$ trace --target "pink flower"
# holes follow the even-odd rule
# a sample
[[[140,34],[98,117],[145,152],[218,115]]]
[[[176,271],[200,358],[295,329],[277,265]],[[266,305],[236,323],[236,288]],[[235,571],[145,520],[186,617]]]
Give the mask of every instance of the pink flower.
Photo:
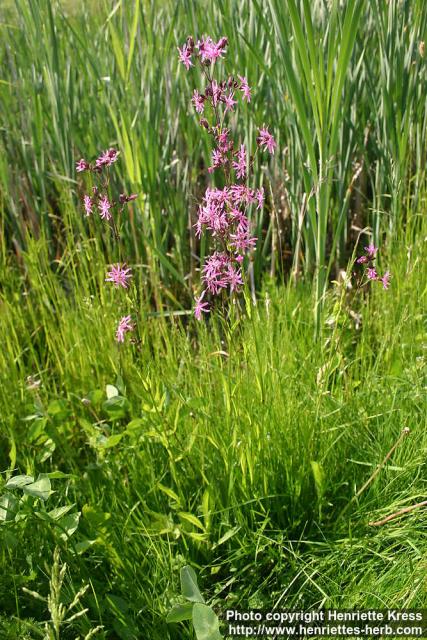
[[[381,280],[383,285],[383,289],[386,290],[389,288],[390,279],[391,275],[389,271],[386,271],[384,275],[382,276]]]
[[[195,300],[194,314],[197,320],[201,320],[202,312],[207,313],[209,313],[209,307],[208,303],[202,301],[207,290],[203,290],[200,296],[197,298]]]
[[[77,172],[81,172],[85,171],[89,169],[89,165],[83,158],[76,162],[76,170]]]
[[[90,196],[88,195],[84,195],[84,207],[86,212],[86,216],[90,216],[92,212],[93,206],[93,202]]]
[[[257,139],[257,144],[261,147],[268,150],[270,154],[274,154],[274,150],[277,144],[272,135],[269,133],[268,128],[259,129],[259,135]]]
[[[258,204],[257,207],[258,210],[263,208],[264,202],[264,189],[262,186],[261,188],[257,190],[255,196]]]
[[[110,148],[99,156],[96,161],[96,168],[101,169],[105,166],[111,166],[118,158],[119,153],[116,149]]]
[[[201,270],[202,292],[195,300],[194,312],[197,320],[209,311],[208,303],[204,301],[206,294],[213,295],[231,294],[241,289],[244,281],[243,266],[245,252],[255,246],[257,239],[251,235],[247,208],[254,204],[261,210],[264,205],[264,188],[255,190],[242,183],[248,175],[251,166],[249,152],[243,143],[236,148],[228,130],[223,127],[227,112],[233,112],[237,103],[235,92],[240,91],[244,101],[251,102],[251,91],[246,77],[239,76],[237,80],[231,76],[221,82],[214,78],[212,70],[204,70],[208,80],[202,94],[195,90],[192,97],[192,103],[198,113],[203,114],[206,100],[213,108],[215,112],[211,125],[207,117],[212,115],[210,108],[208,115],[200,118],[200,123],[213,137],[216,144],[212,154],[212,165],[208,169],[210,174],[217,168],[225,165],[225,186],[221,188],[207,188],[199,208],[195,228],[196,236],[200,238],[203,233],[209,233],[214,247],[213,253],[207,257]],[[202,67],[211,65],[224,56],[227,45],[227,38],[221,38],[217,43],[210,37],[203,37],[194,48],[194,42],[189,38],[180,53],[181,60],[188,68],[192,63],[190,59],[193,53],[198,57]],[[258,144],[273,154],[277,145],[267,128],[259,129]],[[235,183],[231,182],[229,169],[234,171]],[[218,104],[224,104],[222,115],[218,114]]]
[[[230,235],[231,242],[230,245],[232,247],[239,253],[243,253],[252,247],[256,245],[257,238],[250,236],[246,228],[238,227],[236,233]]]
[[[196,89],[193,94],[192,101],[197,112],[201,114],[204,110],[204,96],[200,94]]]
[[[243,100],[247,99],[245,100],[248,102],[252,101],[251,100],[251,90],[249,86],[246,78],[241,76],[238,76],[241,83],[240,87],[239,87],[243,94]]]
[[[227,152],[232,145],[233,144],[228,141],[229,129],[223,129],[218,135],[217,137],[217,141],[220,149],[225,153]]]
[[[202,205],[199,206],[198,219],[196,226],[196,235],[200,237],[204,226],[211,231],[214,236],[218,234],[222,235],[227,231],[229,224],[226,207],[227,201],[227,196],[225,190],[213,189],[207,188]]]
[[[234,267],[232,263],[232,257],[224,252],[216,252],[208,257],[203,268],[203,274],[202,279],[206,285],[207,290],[216,295],[223,289],[230,287],[231,292],[239,289],[243,282],[241,270]]]
[[[222,58],[226,47],[228,43],[227,38],[223,37],[216,43],[209,37],[200,39],[197,45],[201,61],[209,63],[215,62],[218,58]]]
[[[249,227],[249,221],[246,215],[241,210],[236,208],[232,208],[229,212],[233,219],[233,221],[237,223],[237,229],[240,230],[247,231]]]
[[[364,247],[364,249],[367,255],[370,260],[374,260],[376,256],[378,249],[375,245],[371,243],[366,247]]]
[[[116,332],[116,338],[117,342],[124,343],[124,338],[126,333],[134,330],[134,325],[131,320],[131,316],[129,315],[121,318],[118,324]]]
[[[227,287],[228,283],[227,272],[229,264],[229,257],[225,252],[216,252],[207,258],[204,266],[202,279],[205,283],[208,290],[214,294],[218,294],[220,290]]]
[[[362,256],[358,258],[357,261],[358,264],[364,264],[368,262],[368,258],[366,256]]]
[[[375,268],[368,268],[366,271],[367,278],[370,280],[377,280],[378,276],[377,272],[376,272]]]
[[[237,154],[237,161],[233,161],[232,165],[236,172],[237,178],[241,179],[246,177],[246,173],[247,159],[245,146],[242,144]]]
[[[232,265],[229,265],[227,274],[228,284],[230,287],[230,292],[237,291],[243,284],[242,274],[240,269],[236,270]]]
[[[256,202],[255,194],[253,190],[242,184],[236,184],[229,187],[230,196],[233,203],[237,205],[244,204],[250,204]]]
[[[226,160],[226,159],[220,149],[214,149],[212,152],[212,166],[208,168],[208,172],[211,173],[217,168],[225,164]]]
[[[212,80],[211,84],[207,87],[205,93],[207,96],[211,96],[212,100],[212,104],[215,108],[216,107],[222,98],[223,94],[223,90],[221,86],[214,80]]]
[[[100,213],[100,217],[103,219],[110,220],[112,217],[110,210],[112,206],[111,202],[108,200],[107,196],[103,196],[99,199],[98,204],[98,208]]]
[[[188,44],[184,44],[182,48],[177,47],[179,54],[179,60],[185,66],[187,71],[188,71],[191,66],[194,66],[191,60],[191,56],[192,54],[191,49],[186,45]]]
[[[113,282],[116,287],[121,286],[126,289],[128,287],[127,280],[132,277],[131,268],[127,268],[126,262],[122,266],[118,263],[115,265],[111,265],[111,270],[107,274],[108,277],[104,280],[107,282]]]
[[[233,111],[234,109],[234,105],[238,103],[233,98],[234,94],[228,94],[230,95],[224,94],[223,99],[225,106],[225,113],[227,113],[227,111]]]

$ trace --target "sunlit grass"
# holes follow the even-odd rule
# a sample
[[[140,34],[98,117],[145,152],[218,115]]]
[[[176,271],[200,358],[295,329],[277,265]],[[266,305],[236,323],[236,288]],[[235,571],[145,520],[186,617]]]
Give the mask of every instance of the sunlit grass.
[[[208,145],[190,105],[190,85],[178,65],[176,46],[189,34],[227,35],[231,61],[225,71],[245,74],[254,90],[252,104],[240,114],[246,122],[248,141],[256,136],[255,124],[270,124],[279,143],[274,163],[256,167],[256,184],[263,183],[269,196],[265,212],[255,220],[259,246],[254,265],[257,283],[264,269],[310,277],[317,272],[316,302],[318,310],[330,269],[345,267],[359,229],[368,226],[377,244],[418,207],[418,195],[425,179],[427,77],[422,44],[427,38],[427,10],[423,0],[396,2],[348,2],[346,11],[335,1],[329,13],[324,2],[249,2],[242,11],[237,2],[144,2],[133,0],[110,5],[99,2],[95,12],[84,2],[70,16],[58,2],[15,0],[16,12],[3,9],[1,98],[0,183],[8,239],[24,249],[27,228],[37,233],[42,226],[51,241],[50,254],[62,254],[66,235],[87,234],[73,214],[64,221],[60,205],[73,192],[81,197],[74,180],[74,158],[83,155],[92,157],[112,143],[122,151],[122,183],[140,195],[125,233],[126,253],[147,265],[151,275],[147,282],[158,309],[164,305],[176,308],[188,300],[191,281],[184,279],[199,266],[198,258],[206,249],[188,240],[198,194],[207,180]]]
[[[57,636],[83,638],[101,624],[95,638],[193,639],[188,625],[168,625],[165,617],[179,595],[179,571],[185,564],[196,568],[205,599],[220,615],[226,608],[427,607],[425,509],[420,508],[377,527],[368,524],[426,499],[425,343],[426,249],[425,237],[426,85],[425,50],[427,11],[424,0],[350,2],[287,1],[215,2],[126,0],[113,3],[36,0],[6,0],[0,7],[0,638],[7,640],[43,638],[43,622],[55,626],[45,598],[70,605],[81,588],[89,587],[75,607],[84,612]],[[176,46],[190,34],[227,35],[232,68],[247,76],[255,94],[249,110],[239,113],[252,140],[258,123],[269,125],[279,144],[273,161],[256,167],[256,183],[268,193],[265,214],[254,220],[259,243],[253,260],[258,299],[197,324],[190,310],[200,262],[207,249],[191,236],[195,205],[207,181],[208,144],[189,105],[190,83],[178,66]],[[123,224],[123,248],[133,272],[136,331],[123,346],[113,340],[118,317],[129,312],[126,297],[105,286],[106,265],[117,255],[110,237],[94,218],[85,218],[73,164],[78,157],[92,158],[112,144],[120,149],[117,186],[139,194]],[[347,286],[341,270],[368,238],[380,246],[379,269],[392,271],[390,290],[375,285],[361,292]],[[59,593],[59,571],[65,561],[68,567]],[[5,485],[20,474],[23,486]]]
[[[323,338],[314,343],[311,298],[305,287],[300,289],[267,287],[256,308],[233,326],[214,318],[209,330],[201,323],[149,316],[149,308],[142,300],[138,344],[119,349],[113,340],[117,299],[102,288],[103,266],[88,247],[86,257],[76,254],[63,279],[45,272],[43,243],[32,243],[25,259],[25,277],[4,263],[2,275],[3,291],[0,320],[3,343],[1,357],[2,470],[31,474],[60,470],[72,477],[50,480],[55,493],[48,499],[49,509],[69,503],[81,515],[77,531],[64,543],[60,530],[34,516],[1,530],[3,574],[0,597],[6,615],[43,620],[48,616],[43,604],[22,592],[22,586],[46,594],[45,562],[49,575],[54,546],[59,543],[62,560],[69,564],[66,593],[74,593],[84,582],[92,585],[83,603],[90,611],[74,627],[87,632],[91,625],[104,624],[106,639],[114,631],[121,637],[137,638],[143,629],[153,639],[191,636],[165,624],[165,615],[178,593],[179,568],[185,564],[200,568],[203,591],[219,613],[229,606],[270,608],[276,600],[289,607],[338,606],[344,607],[425,606],[425,541],[420,510],[377,529],[367,525],[425,496],[425,364],[423,322],[426,251],[421,240],[408,246],[397,243],[387,262],[394,276],[388,293],[377,287],[364,302],[337,287],[327,295]],[[404,426],[412,431],[368,488],[343,511],[399,437]],[[115,385],[126,400],[117,414],[106,403],[106,385]],[[361,315],[357,330],[349,309]]]

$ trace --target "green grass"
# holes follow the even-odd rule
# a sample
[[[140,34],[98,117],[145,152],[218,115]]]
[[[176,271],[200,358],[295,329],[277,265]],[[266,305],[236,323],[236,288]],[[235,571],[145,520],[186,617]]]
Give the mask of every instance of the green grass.
[[[178,65],[176,47],[190,34],[227,35],[230,44],[224,72],[246,75],[254,89],[252,103],[239,108],[240,136],[253,143],[258,125],[270,124],[279,146],[274,160],[256,166],[254,182],[263,184],[270,195],[265,212],[254,214],[259,246],[254,266],[257,283],[263,271],[288,272],[292,267],[296,276],[317,274],[316,301],[321,300],[330,269],[345,267],[359,229],[369,225],[376,243],[398,228],[417,207],[418,195],[425,181],[427,73],[421,43],[427,41],[427,6],[423,0],[405,0],[396,9],[396,2],[348,2],[346,12],[336,0],[327,11],[328,3],[308,0],[249,2],[243,11],[238,1],[212,1],[129,0],[112,5],[99,0],[96,12],[85,1],[71,11],[69,3],[46,0],[15,0],[12,7],[0,9],[1,60],[0,93],[0,189],[8,241],[18,253],[26,247],[28,230],[37,235],[42,228],[50,241],[50,257],[62,255],[68,236],[84,232],[76,220],[62,217],[62,202],[83,194],[75,182],[74,159],[83,155],[92,158],[109,145],[118,145],[122,154],[120,181],[141,194],[133,210],[133,224],[124,229],[124,246],[129,259],[146,264],[152,274],[147,283],[158,309],[187,303],[193,282],[184,278],[197,267],[204,248],[187,240],[195,209],[194,200],[205,186],[209,136],[202,134],[190,104],[191,91],[202,82],[197,72],[188,74]],[[300,216],[304,193],[307,197],[307,214]]]
[[[386,293],[378,287],[362,299],[336,285],[327,296],[322,338],[314,342],[311,297],[308,288],[266,286],[256,308],[233,324],[214,317],[210,327],[172,317],[153,317],[142,300],[138,343],[119,350],[111,341],[118,300],[101,287],[103,268],[89,244],[75,252],[62,279],[45,268],[46,250],[43,242],[32,242],[20,271],[3,259],[0,328],[3,339],[1,355],[2,476],[62,472],[71,476],[51,479],[52,491],[45,508],[32,497],[25,497],[26,519],[2,525],[0,600],[6,637],[13,637],[14,624],[24,638],[25,620],[40,621],[50,619],[45,604],[22,591],[22,587],[47,595],[55,545],[68,566],[62,597],[68,602],[84,582],[91,585],[81,604],[90,610],[74,622],[72,637],[102,623],[106,638],[190,638],[185,626],[166,625],[165,614],[179,594],[179,568],[189,563],[199,571],[202,590],[218,612],[228,607],[299,607],[335,606],[346,607],[426,607],[425,563],[426,541],[422,509],[376,529],[366,524],[425,498],[427,436],[425,426],[425,241],[396,242],[384,258],[393,274],[392,288]],[[68,539],[61,528],[42,519],[44,511],[72,504],[71,513],[80,512],[78,528]],[[406,427],[412,431],[368,488],[343,512]],[[124,399],[118,408],[105,404],[107,384],[116,385]],[[349,309],[361,314],[361,327],[356,330]],[[26,377],[42,380],[39,388],[31,389]]]
[[[180,599],[179,569],[190,564],[197,571],[202,592],[219,615],[227,608],[427,607],[425,507],[376,527],[368,524],[426,499],[426,171],[426,76],[427,4],[419,0],[332,3],[303,0],[252,2],[173,0],[74,3],[45,0],[13,0],[0,7],[0,589],[0,639],[52,640],[94,637],[125,640],[195,638],[188,624],[166,624],[167,611]],[[254,260],[257,306],[245,300],[224,319],[218,311],[199,324],[189,311],[205,246],[190,236],[196,201],[205,187],[208,144],[188,103],[197,78],[178,68],[176,46],[191,33],[229,36],[226,73],[246,75],[254,89],[253,101],[238,112],[242,136],[254,140],[257,124],[270,124],[279,146],[274,158],[256,167],[254,187],[263,184],[268,195],[265,212],[254,215],[258,245]],[[105,265],[116,258],[116,248],[97,220],[84,218],[79,201],[85,187],[76,180],[73,161],[82,155],[91,159],[111,144],[121,149],[115,186],[140,193],[123,225],[123,250],[134,273],[130,295],[138,310],[135,340],[119,347],[113,339],[118,316],[129,313],[130,299],[105,285]],[[338,273],[370,238],[380,246],[380,268],[393,274],[389,292],[376,285],[362,293],[346,288]],[[88,587],[65,616],[80,615],[61,625],[61,603],[69,607],[83,586]],[[24,485],[10,488],[14,478],[25,474]],[[396,451],[381,464],[397,441]]]

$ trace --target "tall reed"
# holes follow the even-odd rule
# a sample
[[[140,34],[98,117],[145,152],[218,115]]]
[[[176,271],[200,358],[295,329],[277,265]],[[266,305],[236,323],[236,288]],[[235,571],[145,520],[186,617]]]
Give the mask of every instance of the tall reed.
[[[76,237],[83,241],[86,237],[79,208],[64,206],[80,197],[73,176],[73,159],[84,151],[90,155],[113,144],[119,147],[123,155],[121,182],[141,196],[131,210],[124,236],[126,252],[143,272],[147,297],[159,311],[169,304],[178,309],[190,307],[191,275],[208,249],[192,235],[197,200],[206,183],[207,140],[198,134],[196,121],[189,117],[188,88],[176,61],[176,46],[185,34],[223,34],[235,43],[235,65],[255,88],[251,111],[254,122],[276,122],[272,131],[281,149],[272,165],[259,167],[268,198],[264,213],[258,212],[253,220],[259,243],[254,265],[256,283],[264,271],[282,274],[292,271],[296,277],[315,277],[315,308],[319,325],[322,297],[332,269],[344,266],[359,228],[370,227],[376,244],[403,224],[425,180],[426,148],[426,42],[427,6],[422,0],[394,2],[300,0],[239,3],[235,0],[214,2],[134,0],[91,9],[91,5],[43,0],[14,0],[1,8],[0,83],[0,195],[4,208],[4,231],[7,243],[18,254],[26,249],[29,234],[48,238],[51,258],[59,259],[71,251]],[[254,135],[245,104],[239,108],[249,136]]]

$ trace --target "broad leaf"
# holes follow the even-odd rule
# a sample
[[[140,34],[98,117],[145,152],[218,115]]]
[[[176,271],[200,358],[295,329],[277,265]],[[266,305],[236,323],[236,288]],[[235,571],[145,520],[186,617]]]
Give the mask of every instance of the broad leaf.
[[[107,449],[107,448],[111,448],[115,446],[120,442],[123,437],[124,433],[119,433],[108,437],[102,444],[102,448]]]
[[[62,530],[60,536],[65,542],[77,529],[79,522],[80,516],[80,512],[74,512],[76,513],[69,514],[64,517],[58,521],[58,525],[60,526]]]
[[[53,520],[57,520],[63,517],[67,513],[75,506],[74,503],[73,504],[61,507],[56,508],[48,512],[48,514]]]
[[[186,603],[184,604],[178,604],[174,605],[168,614],[166,618],[166,623],[177,623],[186,620],[190,620],[192,617],[192,613],[194,605],[191,603]]]
[[[106,391],[107,399],[111,399],[111,398],[119,396],[119,390],[113,385],[107,384],[106,387]]]
[[[181,583],[181,591],[183,596],[188,600],[192,602],[200,603],[204,603],[204,600],[202,596],[198,587],[197,581],[197,577],[191,566],[186,566],[181,569],[180,575]]]
[[[26,485],[22,487],[25,494],[42,499],[43,500],[47,500],[51,492],[51,486],[50,479],[44,474],[40,474],[36,482],[31,483]]]
[[[17,476],[11,477],[7,482],[5,486],[7,487],[5,488],[21,488],[26,485],[28,485],[34,482],[34,478],[33,476],[23,475],[19,475]]]
[[[15,497],[11,494],[7,493],[0,497],[0,522],[4,522],[12,520],[15,518],[18,502]]]
[[[117,419],[125,417],[129,409],[129,403],[127,399],[121,396],[114,396],[107,400],[103,404],[103,408],[108,414],[112,419]]]
[[[198,640],[222,640],[222,636],[219,630],[219,620],[212,608],[200,603],[196,603],[193,607],[193,624],[197,639]]]

